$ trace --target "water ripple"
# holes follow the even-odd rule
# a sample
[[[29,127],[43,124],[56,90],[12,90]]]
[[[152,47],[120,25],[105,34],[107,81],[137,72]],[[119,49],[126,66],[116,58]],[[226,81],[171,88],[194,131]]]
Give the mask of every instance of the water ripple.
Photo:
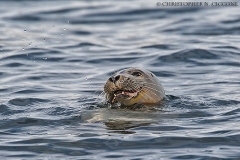
[[[20,106],[27,106],[32,104],[39,103],[47,102],[49,101],[45,99],[33,98],[14,98],[16,99],[11,99],[9,102],[10,104]]]
[[[156,1],[138,1],[128,2],[94,1],[12,1],[0,2],[0,31],[1,35],[0,56],[0,116],[0,132],[1,138],[0,159],[108,159],[112,158],[123,159],[185,159],[236,159],[240,158],[239,149],[240,138],[239,123],[240,119],[239,80],[240,53],[239,42],[239,25],[240,19],[238,7],[198,7],[188,6],[170,7],[156,6]],[[130,67],[137,67],[151,70],[163,84],[167,97],[160,105],[153,109],[139,110],[112,108],[104,103],[103,85],[112,74],[121,69]]]

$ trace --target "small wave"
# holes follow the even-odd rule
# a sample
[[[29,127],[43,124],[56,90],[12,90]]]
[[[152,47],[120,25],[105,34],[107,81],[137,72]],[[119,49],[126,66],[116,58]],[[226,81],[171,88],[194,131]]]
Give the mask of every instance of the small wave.
[[[218,59],[219,57],[219,56],[215,54],[208,50],[198,49],[191,49],[189,50],[185,50],[174,53],[169,55],[161,56],[158,59],[158,60],[166,62],[189,62],[193,60],[191,59]]]
[[[88,35],[92,34],[92,32],[80,30],[76,30],[78,31],[72,31],[72,33],[80,36],[83,35]]]
[[[26,64],[15,62],[11,62],[2,66],[9,67],[20,67],[26,65]]]
[[[171,46],[167,44],[168,45],[162,44],[158,44],[154,45],[150,45],[141,47],[142,48],[149,48],[162,49],[170,49],[171,47]]]
[[[8,106],[3,104],[0,104],[0,112],[2,113],[6,111],[7,109],[8,111]]]
[[[26,14],[24,15],[17,15],[9,17],[7,17],[3,18],[7,20],[18,21],[23,21],[30,22],[28,21],[33,22],[44,20],[40,17],[41,16],[34,14],[36,15],[31,14],[31,15]]]
[[[26,106],[31,105],[35,103],[40,103],[49,102],[49,100],[36,98],[17,98],[9,100],[9,103],[13,105],[20,106]]]

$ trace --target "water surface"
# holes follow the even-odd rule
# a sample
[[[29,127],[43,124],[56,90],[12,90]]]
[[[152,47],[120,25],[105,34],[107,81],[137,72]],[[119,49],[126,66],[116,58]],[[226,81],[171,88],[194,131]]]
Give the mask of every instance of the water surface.
[[[155,1],[139,1],[123,2],[107,1],[20,1],[0,1],[0,74],[1,78],[0,85],[0,132],[1,136],[0,147],[0,159],[153,159],[240,159],[240,101],[239,96],[240,60],[240,20],[239,7],[157,7]],[[136,111],[124,109],[111,109],[103,104],[104,98],[102,92],[104,83],[112,73],[127,67],[137,67],[150,70],[156,75],[163,85],[169,98],[154,111]]]

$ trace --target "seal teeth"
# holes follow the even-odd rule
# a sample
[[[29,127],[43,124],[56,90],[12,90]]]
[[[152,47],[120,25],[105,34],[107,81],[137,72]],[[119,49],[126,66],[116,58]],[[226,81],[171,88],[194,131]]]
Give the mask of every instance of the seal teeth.
[[[116,98],[116,96],[112,99],[112,102],[113,104]]]

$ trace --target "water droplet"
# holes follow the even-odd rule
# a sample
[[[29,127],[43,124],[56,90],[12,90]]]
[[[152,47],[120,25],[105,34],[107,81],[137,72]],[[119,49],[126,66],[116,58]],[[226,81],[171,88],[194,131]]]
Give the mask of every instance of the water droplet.
[[[21,50],[26,50],[24,48]]]
[[[25,32],[27,31],[25,30],[24,30]]]
[[[65,27],[64,30],[66,30]]]
[[[45,42],[45,37],[44,40]]]
[[[1,48],[0,48],[1,51],[3,49]]]
[[[87,80],[88,80],[88,78],[84,79]]]
[[[34,63],[36,62],[34,61],[33,61]]]
[[[120,101],[119,103],[118,101],[116,104],[117,107],[120,107],[121,105]]]
[[[63,32],[61,35],[63,36]]]
[[[108,108],[112,108],[112,106],[109,102],[107,105]]]
[[[70,22],[68,21],[67,21],[68,23]]]

